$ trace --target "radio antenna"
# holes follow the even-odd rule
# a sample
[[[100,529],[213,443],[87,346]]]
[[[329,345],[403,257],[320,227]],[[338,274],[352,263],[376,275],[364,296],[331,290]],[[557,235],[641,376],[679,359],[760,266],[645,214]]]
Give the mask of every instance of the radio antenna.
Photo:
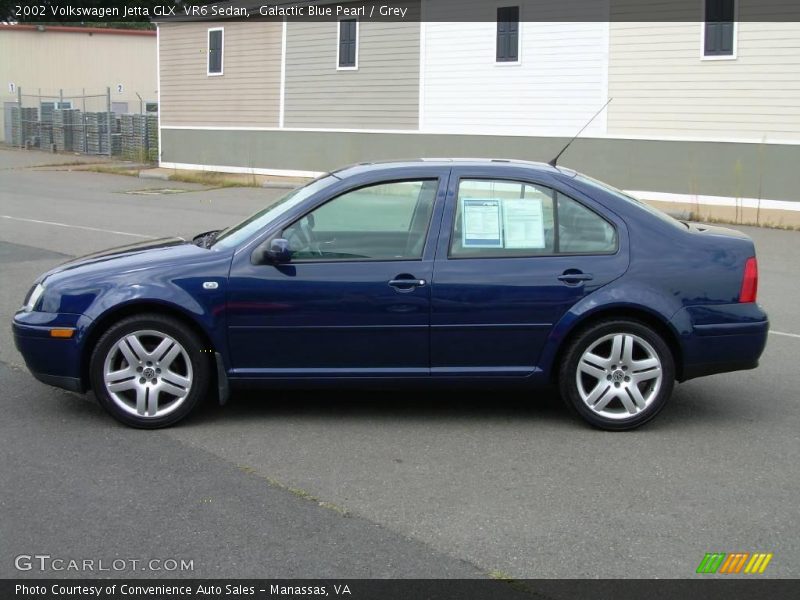
[[[595,119],[610,103],[614,99],[610,97],[607,102],[602,106],[578,132],[562,149],[548,164],[553,167],[557,167],[557,161],[561,156],[569,147],[581,134]]]

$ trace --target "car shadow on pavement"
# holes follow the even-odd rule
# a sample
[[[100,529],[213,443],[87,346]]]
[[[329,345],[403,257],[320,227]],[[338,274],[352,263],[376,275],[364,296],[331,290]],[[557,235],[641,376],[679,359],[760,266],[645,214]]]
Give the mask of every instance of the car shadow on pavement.
[[[351,421],[435,422],[484,420],[488,423],[511,420],[524,421],[536,426],[592,431],[597,431],[581,422],[564,404],[555,387],[534,390],[508,389],[448,389],[411,388],[403,390],[294,389],[256,390],[234,390],[226,407],[221,407],[213,400],[205,401],[186,422],[185,427],[204,426],[217,422],[227,425],[248,421],[301,420],[315,421],[329,419],[333,422],[344,417]],[[754,417],[745,398],[732,398],[713,390],[703,389],[702,384],[677,385],[665,409],[640,430],[669,430],[677,428],[729,425],[751,421]]]
[[[334,418],[345,416],[351,419],[431,420],[527,418],[545,420],[549,422],[570,422],[571,416],[554,389],[540,389],[527,391],[456,389],[432,390],[428,388],[411,388],[402,390],[377,390],[326,389],[314,390],[289,389],[285,390],[235,390],[227,405],[221,408],[213,401],[205,402],[191,419],[192,424],[206,423],[218,420],[231,421],[255,419],[272,419],[284,417],[301,418]]]
[[[285,420],[332,421],[346,417],[349,421],[433,422],[458,422],[484,420],[487,424],[508,421],[525,421],[534,426],[592,431],[592,429],[575,418],[562,401],[555,388],[530,390],[510,389],[449,389],[410,388],[401,390],[297,389],[249,390],[235,390],[226,406],[222,407],[212,398],[202,403],[186,421],[178,426],[189,428],[216,424],[230,426],[246,422]],[[645,430],[669,430],[679,428],[745,424],[758,420],[758,413],[744,397],[726,395],[699,383],[691,383],[677,386],[669,403],[656,418],[645,426]],[[61,419],[79,419],[94,423],[113,423],[91,392],[84,395],[54,389],[32,381],[32,392],[40,401],[36,403],[36,412],[44,412]]]

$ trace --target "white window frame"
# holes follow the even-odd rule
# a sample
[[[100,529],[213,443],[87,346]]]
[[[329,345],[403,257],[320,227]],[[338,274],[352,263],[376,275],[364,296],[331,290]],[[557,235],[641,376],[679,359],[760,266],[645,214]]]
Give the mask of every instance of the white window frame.
[[[341,22],[344,20],[351,21],[354,17],[342,16],[337,20],[336,35],[336,71],[357,71],[359,68],[360,33],[360,21],[355,18],[356,28],[355,62],[354,66],[340,66],[340,50],[341,28]]]
[[[224,27],[216,27],[207,29],[207,35],[206,39],[207,43],[207,76],[212,77],[224,75],[224,40],[225,36],[224,31]],[[221,31],[220,56],[220,72],[210,72],[210,34],[215,31]]]
[[[738,46],[739,4],[739,0],[734,0],[733,30],[732,51],[731,55],[705,55],[706,24],[705,17],[707,0],[700,0],[701,8],[703,19],[700,23],[701,30],[700,41],[700,61],[728,61],[737,59]]]
[[[492,62],[498,67],[514,67],[522,65],[523,45],[523,7],[522,3],[514,4],[514,0],[496,0],[493,4],[495,18],[493,22],[494,50],[494,58]],[[517,7],[519,11],[518,32],[518,36],[517,61],[497,61],[497,10],[501,8]]]

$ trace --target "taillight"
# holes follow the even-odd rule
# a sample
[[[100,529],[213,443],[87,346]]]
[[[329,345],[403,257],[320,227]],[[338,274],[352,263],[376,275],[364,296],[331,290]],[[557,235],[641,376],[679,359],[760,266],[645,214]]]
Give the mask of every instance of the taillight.
[[[751,257],[746,260],[745,265],[743,278],[739,296],[739,303],[751,303],[756,301],[758,282],[758,271],[757,258]]]

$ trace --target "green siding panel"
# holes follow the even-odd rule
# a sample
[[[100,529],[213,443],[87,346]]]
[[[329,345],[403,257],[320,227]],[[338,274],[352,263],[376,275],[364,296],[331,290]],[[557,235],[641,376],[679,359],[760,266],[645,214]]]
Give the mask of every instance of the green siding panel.
[[[566,142],[566,138],[427,134],[281,131],[258,131],[162,129],[162,161],[169,162],[252,168],[324,171],[357,162],[425,157],[490,157],[546,161],[552,158]],[[747,197],[783,200],[800,200],[800,145],[584,138],[576,140],[559,163],[625,189],[735,197]]]

